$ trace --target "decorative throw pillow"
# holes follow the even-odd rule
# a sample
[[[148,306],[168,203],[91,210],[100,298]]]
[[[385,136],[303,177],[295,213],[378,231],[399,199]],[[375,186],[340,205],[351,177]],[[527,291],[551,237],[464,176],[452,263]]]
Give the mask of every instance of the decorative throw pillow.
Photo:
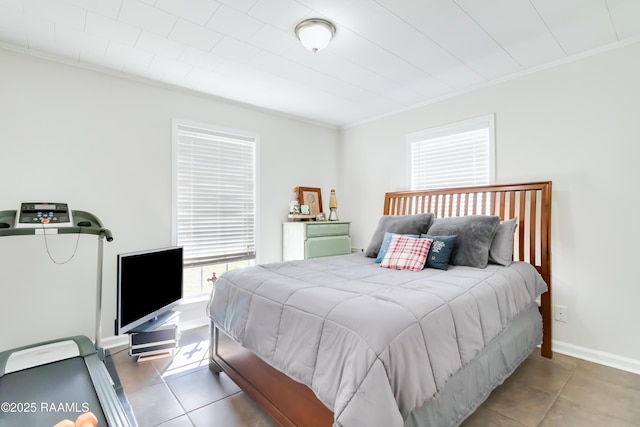
[[[375,262],[380,264],[382,260],[387,252],[390,243],[393,236],[398,234],[387,232],[385,232],[383,240]],[[416,238],[420,237],[420,235],[414,234],[409,234],[408,237],[412,237]]]
[[[450,263],[454,265],[468,266],[479,268],[484,268],[488,265],[489,249],[496,230],[500,222],[499,216],[472,215],[459,217],[437,218],[428,232],[429,235],[457,235],[456,244],[450,259]]]
[[[517,218],[512,218],[512,219],[501,221],[498,226],[490,247],[489,254],[489,262],[505,266],[509,266],[513,261],[514,232],[517,226]]]
[[[425,266],[427,268],[432,268],[444,270],[448,270],[449,262],[452,253],[455,247],[457,237],[456,235],[448,236],[433,236],[428,234],[424,234],[420,237],[425,238],[432,239],[433,241],[430,247]]]
[[[423,269],[432,241],[431,239],[421,238],[414,238],[401,235],[394,235],[390,241],[389,248],[380,265],[386,268],[402,270],[419,271]]]
[[[432,213],[424,213],[426,214],[404,215],[395,216],[389,215],[385,215],[380,218],[378,225],[365,252],[366,257],[376,258],[378,254],[383,241],[385,232],[389,232],[399,234],[414,234],[418,235],[426,233],[431,225],[434,217]]]

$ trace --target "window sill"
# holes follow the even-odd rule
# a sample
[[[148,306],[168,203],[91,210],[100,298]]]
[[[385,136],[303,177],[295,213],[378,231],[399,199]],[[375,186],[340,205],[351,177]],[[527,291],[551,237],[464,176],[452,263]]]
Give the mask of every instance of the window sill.
[[[203,302],[207,302],[209,300],[210,296],[206,294],[205,295],[201,295],[188,297],[184,298],[182,302],[178,305],[182,306],[186,306]]]
[[[180,327],[182,330],[186,330],[209,325],[209,318],[206,310],[206,306],[209,299],[209,295],[200,295],[187,298],[175,309],[180,312]]]

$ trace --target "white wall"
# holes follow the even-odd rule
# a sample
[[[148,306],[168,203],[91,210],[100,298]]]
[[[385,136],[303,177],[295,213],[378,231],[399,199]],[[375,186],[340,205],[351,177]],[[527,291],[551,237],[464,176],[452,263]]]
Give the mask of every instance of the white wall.
[[[258,256],[262,262],[281,260],[281,222],[285,220],[294,186],[322,187],[326,210],[329,191],[335,184],[338,131],[203,96],[70,66],[0,49],[0,198],[0,210],[15,210],[23,199],[67,201],[72,209],[93,212],[114,234],[114,241],[104,245],[103,337],[112,336],[115,311],[116,254],[125,252],[167,246],[171,243],[171,118],[178,118],[255,132],[259,135],[259,213]],[[48,290],[69,280],[78,286],[95,286],[95,241],[82,239],[79,251],[87,251],[90,262],[84,262],[84,255],[64,266],[53,266],[46,255],[42,241],[0,238],[0,350],[62,334],[81,333],[93,336],[92,314],[87,321],[62,322],[57,319],[71,311],[55,305],[59,312],[40,316],[34,307],[36,294],[23,301],[24,290],[46,286]],[[73,304],[93,307],[94,300],[77,294],[71,285],[65,295]],[[71,253],[75,241],[58,243],[60,256]],[[37,257],[25,259],[31,245],[39,252]],[[68,323],[75,325],[72,331],[63,330]],[[31,307],[27,315],[21,307]]]
[[[640,370],[640,342],[637,331],[640,320],[639,252],[640,222],[634,218],[640,208],[637,186],[640,182],[640,127],[639,123],[640,75],[640,42],[540,71],[486,88],[350,128],[342,132],[343,185],[340,211],[341,218],[353,220],[354,247],[366,247],[383,208],[384,191],[408,189],[405,135],[410,132],[491,113],[496,115],[497,183],[553,180],[552,243],[552,264],[553,303],[568,307],[568,323],[554,322],[554,348],[589,358],[604,360]]]

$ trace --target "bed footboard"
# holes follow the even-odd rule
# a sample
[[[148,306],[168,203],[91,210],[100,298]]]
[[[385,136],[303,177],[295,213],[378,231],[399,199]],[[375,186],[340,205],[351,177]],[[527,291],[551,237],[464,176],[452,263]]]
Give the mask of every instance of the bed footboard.
[[[320,402],[312,391],[304,385],[295,381],[269,365],[256,355],[242,346],[222,331],[212,322],[210,326],[210,352],[209,367],[212,372],[219,373],[223,371],[245,392],[282,426],[287,427],[330,427],[333,423],[333,413]]]

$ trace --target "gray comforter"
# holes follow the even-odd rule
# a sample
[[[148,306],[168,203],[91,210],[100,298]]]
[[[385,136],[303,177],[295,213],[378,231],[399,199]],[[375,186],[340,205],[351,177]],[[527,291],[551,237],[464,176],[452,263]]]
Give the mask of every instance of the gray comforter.
[[[212,321],[243,345],[253,351],[274,367],[310,387],[335,416],[334,426],[354,427],[369,426],[400,427],[410,413],[436,395],[456,371],[460,370],[546,289],[546,284],[530,264],[517,262],[508,267],[490,265],[485,269],[451,266],[448,271],[429,269],[413,272],[386,269],[360,254],[269,264],[227,272],[218,279],[208,310]]]

